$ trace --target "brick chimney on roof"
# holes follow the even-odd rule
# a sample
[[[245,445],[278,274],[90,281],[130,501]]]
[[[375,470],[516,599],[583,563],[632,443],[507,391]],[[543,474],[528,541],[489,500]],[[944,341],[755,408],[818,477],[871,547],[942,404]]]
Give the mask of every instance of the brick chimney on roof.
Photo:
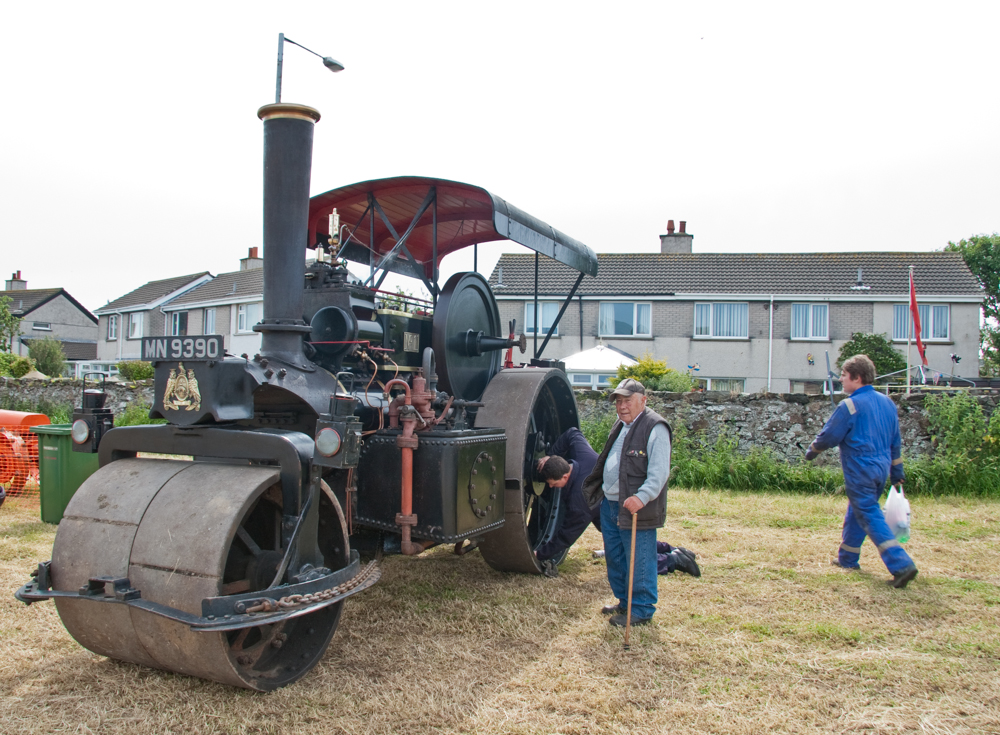
[[[258,256],[258,247],[254,246],[249,248],[247,257],[240,260],[240,271],[259,269],[263,268],[263,259]]]
[[[22,290],[26,290],[27,281],[21,278],[21,271],[19,270],[12,274],[11,279],[5,282],[5,290],[9,291]]]
[[[686,221],[679,221],[679,232],[675,232],[674,224],[674,220],[669,220],[667,226],[667,234],[660,236],[662,254],[675,253],[692,253],[692,247],[693,235],[686,233]]]

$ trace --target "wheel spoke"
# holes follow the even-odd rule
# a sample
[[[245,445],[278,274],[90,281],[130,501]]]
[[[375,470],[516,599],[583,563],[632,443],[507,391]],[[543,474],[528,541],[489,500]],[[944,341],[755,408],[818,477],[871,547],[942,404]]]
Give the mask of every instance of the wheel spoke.
[[[237,528],[236,533],[237,537],[241,540],[250,552],[255,556],[259,556],[261,553],[261,549],[254,541],[242,525]]]

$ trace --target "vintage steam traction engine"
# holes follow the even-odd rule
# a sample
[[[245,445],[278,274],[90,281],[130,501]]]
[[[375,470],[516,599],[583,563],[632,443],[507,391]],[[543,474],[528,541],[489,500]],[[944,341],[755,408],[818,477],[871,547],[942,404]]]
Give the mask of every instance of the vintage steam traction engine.
[[[51,561],[40,564],[33,580],[16,593],[26,603],[53,598],[66,628],[85,648],[110,657],[258,690],[271,690],[301,678],[321,658],[337,626],[345,598],[377,582],[380,553],[417,554],[435,544],[454,544],[457,554],[477,547],[493,569],[539,574],[533,549],[553,534],[559,495],[532,478],[532,463],[561,432],[578,422],[574,395],[564,372],[546,361],[501,370],[501,352],[526,343],[500,324],[497,304],[486,281],[476,273],[457,273],[439,290],[436,270],[444,254],[481,242],[508,238],[561,262],[584,274],[596,275],[596,257],[590,249],[476,186],[410,176],[356,184],[308,198],[316,109],[294,104],[271,104],[258,111],[264,125],[264,308],[259,355],[225,355],[221,335],[144,338],[143,357],[156,365],[155,417],[166,417],[170,424],[112,429],[99,438],[100,469],[77,491],[59,527]],[[412,312],[380,306],[379,286],[390,270],[420,279],[433,297],[434,307]],[[84,406],[75,425],[74,441],[84,450],[98,443],[90,429],[100,430]],[[366,264],[371,275],[364,284],[348,272],[344,259]],[[137,457],[137,452],[192,456],[192,461]],[[306,246],[316,248],[317,258],[306,268]]]

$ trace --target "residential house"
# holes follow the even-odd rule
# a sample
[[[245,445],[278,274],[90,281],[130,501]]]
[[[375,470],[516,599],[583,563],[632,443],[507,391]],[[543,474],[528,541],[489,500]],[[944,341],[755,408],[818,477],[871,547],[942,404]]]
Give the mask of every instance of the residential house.
[[[705,389],[751,392],[818,392],[827,373],[826,353],[834,364],[841,346],[856,332],[885,333],[904,356],[912,323],[909,308],[909,266],[914,266],[914,279],[929,367],[937,371],[970,378],[978,376],[981,288],[958,252],[899,252],[772,254],[717,254],[692,252],[692,238],[683,225],[677,234],[670,223],[659,253],[600,254],[597,278],[584,278],[555,330],[550,328],[579,274],[548,258],[538,259],[539,348],[546,334],[553,332],[542,356],[558,359],[603,343],[639,356],[648,352],[678,371],[690,369]],[[501,324],[515,318],[534,343],[535,323],[535,255],[508,254],[501,256],[489,280],[500,309]],[[913,364],[920,362],[915,344],[910,351]]]
[[[212,280],[211,273],[201,272],[147,283],[94,311],[99,319],[97,357],[98,362],[106,366],[125,360],[138,360],[141,356],[141,340],[143,336],[159,336],[167,333],[166,315],[163,308],[173,300],[193,289]]]
[[[5,289],[0,295],[10,297],[9,307],[13,315],[21,318],[20,335],[15,337],[7,347],[15,354],[27,355],[32,341],[50,337],[60,341],[67,361],[71,364],[94,359],[96,355],[98,332],[98,318],[62,288],[38,289],[28,289],[26,280],[21,277],[21,272],[17,270],[5,284]]]
[[[226,351],[236,355],[245,354],[252,355],[258,352],[261,344],[261,334],[252,328],[263,318],[263,259],[258,256],[258,247],[251,247],[246,258],[240,260],[240,270],[220,274],[213,279],[179,296],[162,308],[167,318],[165,334],[169,336],[207,334],[222,334]]]

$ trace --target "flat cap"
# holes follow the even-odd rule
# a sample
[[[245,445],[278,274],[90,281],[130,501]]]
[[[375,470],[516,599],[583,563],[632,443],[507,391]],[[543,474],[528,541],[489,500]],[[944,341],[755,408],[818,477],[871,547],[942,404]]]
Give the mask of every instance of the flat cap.
[[[642,383],[634,379],[628,378],[620,382],[618,386],[610,395],[612,400],[614,396],[618,395],[628,397],[636,393],[645,395],[646,390]]]

